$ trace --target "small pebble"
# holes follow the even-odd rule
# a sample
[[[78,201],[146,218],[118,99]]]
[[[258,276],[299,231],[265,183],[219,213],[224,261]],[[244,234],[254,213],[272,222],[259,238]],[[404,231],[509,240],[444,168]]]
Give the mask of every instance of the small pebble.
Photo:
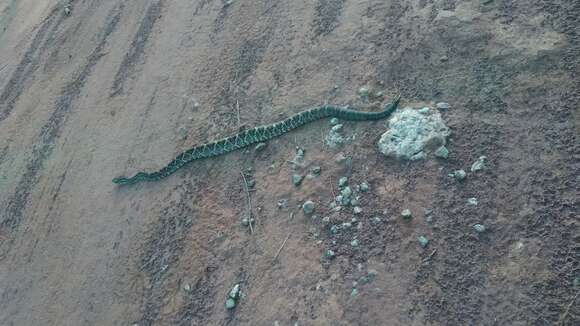
[[[308,215],[313,213],[315,208],[315,203],[309,200],[305,202],[302,207],[305,214]]]
[[[240,292],[240,284],[235,284],[233,288],[230,291],[228,295],[229,295],[229,297],[235,300],[238,299]]]
[[[359,279],[359,282],[364,285],[365,284],[367,284],[371,282],[375,279],[378,274],[378,272],[372,269],[367,272],[367,275],[364,276]]]
[[[339,231],[339,227],[336,225],[332,225],[330,229],[331,234],[337,234]]]
[[[313,175],[320,175],[321,171],[321,167],[319,166],[315,166],[317,167],[313,167],[311,171]]]
[[[467,200],[467,204],[470,206],[476,206],[478,205],[478,201],[477,198],[473,197],[468,199]]]
[[[353,288],[350,294],[351,297],[356,297],[358,294],[358,290],[355,288]]]
[[[282,209],[287,207],[287,200],[285,199],[280,199],[279,201],[278,199],[277,205],[278,209]]]
[[[445,56],[440,57],[440,61],[443,62],[447,62],[448,61],[448,57],[444,55]]]
[[[262,142],[260,143],[258,143],[255,147],[255,151],[263,151],[261,150],[265,149],[266,145],[266,143]]]
[[[322,222],[326,224],[330,223],[330,218],[329,216],[325,216],[322,220]]]
[[[292,177],[292,181],[295,186],[299,186],[302,182],[303,178],[303,176],[295,174]]]
[[[450,109],[450,105],[448,103],[442,102],[440,102],[436,104],[436,108],[441,110],[445,110]]]
[[[430,108],[428,107],[424,107],[418,110],[418,112],[422,114],[428,114],[430,112]]]
[[[330,124],[331,126],[335,126],[335,125],[339,124],[339,119],[337,118],[333,118],[331,119],[330,120]]]
[[[352,240],[350,244],[351,244],[352,247],[358,247],[359,245],[359,241],[357,239],[353,239],[355,240]]]
[[[481,233],[485,232],[486,231],[486,227],[484,225],[480,224],[475,224],[473,227],[476,232]]]
[[[243,226],[249,226],[251,221],[251,223],[254,223],[254,219],[252,218],[248,219],[247,217],[244,217],[241,222]]]
[[[456,170],[451,173],[450,176],[454,178],[459,181],[461,181],[465,179],[466,177],[466,173],[465,171],[461,169],[462,170]]]
[[[412,218],[412,214],[410,210],[408,209],[406,209],[401,212],[401,216],[403,219],[407,219],[407,220]]]
[[[342,226],[344,229],[348,229],[352,227],[352,223],[348,222],[344,222],[342,225]]]
[[[382,222],[381,218],[376,216],[374,218],[373,216],[372,223],[372,224],[377,225],[381,224]]]
[[[358,95],[364,98],[369,96],[370,91],[369,90],[367,87],[360,87],[358,91]]]
[[[235,308],[236,304],[236,300],[232,299],[233,298],[228,298],[226,301],[225,305],[227,310]]]
[[[335,162],[339,164],[341,164],[347,161],[347,157],[343,154],[345,153],[339,152],[334,158]]]
[[[362,213],[362,208],[357,206],[353,208],[354,215],[355,214],[357,215]]]
[[[480,156],[477,161],[473,163],[471,167],[471,171],[474,172],[484,169],[486,164],[487,158],[486,156]]]
[[[329,249],[325,250],[324,256],[329,259],[331,259],[335,257],[335,252]]]
[[[366,192],[369,190],[369,186],[368,183],[364,182],[360,184],[359,188],[361,192]]]
[[[442,146],[438,148],[434,153],[435,156],[443,159],[447,159],[449,155],[449,151],[448,150],[445,146]]]
[[[418,236],[420,237],[417,237],[417,239],[421,247],[425,248],[428,245],[429,241],[426,237],[422,236]]]
[[[348,181],[348,178],[346,177],[341,177],[338,182],[339,187],[341,187],[341,188],[347,185]]]
[[[351,198],[350,205],[354,206],[358,206],[360,203],[358,199],[357,198],[353,198],[352,200]]]
[[[331,129],[331,132],[338,132],[342,130],[343,126],[343,124],[336,124],[338,125],[334,125]]]

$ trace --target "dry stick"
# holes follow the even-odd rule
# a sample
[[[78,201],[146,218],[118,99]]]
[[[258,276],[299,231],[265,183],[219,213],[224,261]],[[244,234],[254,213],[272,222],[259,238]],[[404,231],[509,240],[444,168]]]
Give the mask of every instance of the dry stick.
[[[242,176],[244,183],[248,201],[248,220],[251,233],[253,234],[252,218],[252,214],[251,195],[250,197],[249,189],[246,178],[242,171],[240,171],[240,173]]]
[[[558,325],[564,325],[565,322],[570,310],[580,293],[580,289],[573,298],[560,318]]]
[[[278,258],[278,257],[281,252],[281,251],[285,245],[285,244],[289,238],[291,234],[288,234],[288,235],[278,250],[273,260],[274,263]]]

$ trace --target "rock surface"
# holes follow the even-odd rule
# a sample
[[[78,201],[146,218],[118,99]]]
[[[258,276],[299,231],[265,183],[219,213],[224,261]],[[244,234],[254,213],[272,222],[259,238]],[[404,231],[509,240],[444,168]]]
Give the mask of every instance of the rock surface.
[[[388,157],[392,157],[402,160],[416,160],[426,158],[428,154],[434,153],[441,154],[440,148],[446,144],[446,139],[450,135],[450,131],[441,117],[440,113],[435,110],[417,110],[410,108],[406,108],[395,112],[389,122],[389,130],[382,135],[378,143],[379,151]]]

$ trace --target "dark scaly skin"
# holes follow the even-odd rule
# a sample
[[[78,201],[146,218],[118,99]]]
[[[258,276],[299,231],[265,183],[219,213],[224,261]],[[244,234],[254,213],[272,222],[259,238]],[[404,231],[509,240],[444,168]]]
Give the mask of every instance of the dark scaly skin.
[[[254,128],[214,142],[197,146],[190,149],[180,154],[165,167],[160,170],[151,173],[141,172],[130,178],[124,177],[116,177],[112,181],[117,184],[124,185],[133,184],[142,181],[157,181],[167,177],[172,174],[185,165],[195,160],[221,155],[250,145],[258,142],[262,142],[279,136],[303,125],[323,118],[332,117],[353,121],[369,121],[382,119],[388,117],[397,107],[401,96],[396,96],[392,102],[386,105],[384,110],[379,112],[362,112],[340,107],[330,106],[324,106],[318,107],[301,112],[280,122],[264,126]]]

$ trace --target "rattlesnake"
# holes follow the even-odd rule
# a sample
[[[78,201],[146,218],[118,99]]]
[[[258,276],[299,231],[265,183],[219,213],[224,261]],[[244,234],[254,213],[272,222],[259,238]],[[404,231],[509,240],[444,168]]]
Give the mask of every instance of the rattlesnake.
[[[123,176],[114,178],[113,182],[120,185],[133,184],[142,181],[156,181],[167,177],[185,165],[195,160],[221,155],[247,146],[258,142],[262,142],[279,136],[303,125],[327,117],[334,117],[346,120],[358,121],[377,120],[388,117],[397,107],[401,96],[396,96],[393,101],[386,105],[383,111],[377,112],[361,112],[346,108],[331,106],[322,106],[303,111],[284,120],[276,123],[247,130],[234,135],[214,142],[196,146],[180,154],[165,167],[155,172],[150,173],[140,172],[134,176],[129,178]]]

